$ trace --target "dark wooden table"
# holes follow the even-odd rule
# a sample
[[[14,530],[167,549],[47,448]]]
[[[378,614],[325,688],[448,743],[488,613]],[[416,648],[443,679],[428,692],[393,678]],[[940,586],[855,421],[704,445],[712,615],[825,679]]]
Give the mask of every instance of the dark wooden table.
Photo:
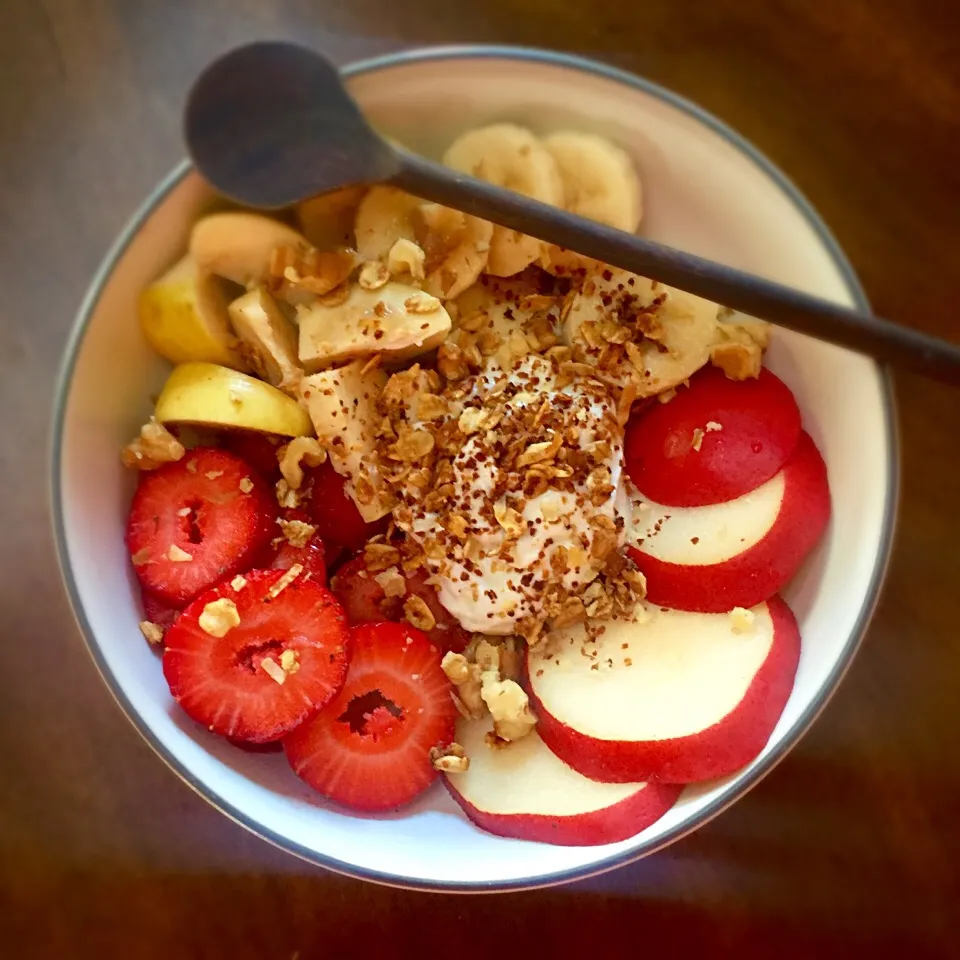
[[[414,957],[434,948],[461,958],[543,950],[553,956],[635,957],[659,948],[677,957],[703,950],[713,956],[956,956],[960,884],[960,550],[960,393],[898,375],[904,462],[900,532],[884,598],[861,652],[841,690],[800,745],[747,799],[693,836],[630,868],[577,886],[501,897],[452,898],[394,891],[323,873],[270,847],[221,817],[168,772],[124,720],[92,667],[67,608],[54,559],[45,496],[49,408],[58,358],[84,287],[111,239],[147,191],[180,158],[179,113],[185,88],[205,61],[228,46],[259,36],[290,37],[322,47],[343,61],[405,45],[479,41],[551,46],[599,57],[658,81],[699,102],[754,140],[812,197],[850,255],[879,313],[960,340],[956,292],[960,257],[960,16],[956,0],[714,0],[704,4],[674,0],[493,0],[469,5],[448,0],[290,0],[0,0],[0,471],[4,520],[0,548],[3,665],[0,669],[0,956],[9,957],[237,958]]]

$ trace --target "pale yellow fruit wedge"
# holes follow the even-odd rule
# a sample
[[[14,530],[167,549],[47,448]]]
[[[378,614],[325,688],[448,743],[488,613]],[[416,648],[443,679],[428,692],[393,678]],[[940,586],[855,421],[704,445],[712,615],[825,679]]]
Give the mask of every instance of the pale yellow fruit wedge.
[[[144,290],[139,301],[140,322],[146,338],[157,353],[174,363],[204,361],[244,370],[248,368],[237,348],[238,344],[232,333],[228,317],[228,297],[220,278],[200,273],[193,258],[187,255],[158,280]]]
[[[276,248],[287,245],[305,249],[310,245],[300,233],[284,223],[258,214],[243,212],[224,212],[209,215],[196,222],[191,233],[190,252],[200,269],[217,275],[247,288],[263,283],[269,272],[271,256]]]
[[[355,242],[354,233],[354,221],[358,206],[368,190],[365,186],[345,188],[305,200],[296,206],[296,214],[299,225],[307,240],[319,250],[330,251],[343,247],[353,247]]]
[[[269,384],[226,367],[210,363],[194,362],[179,365],[172,371],[158,399],[155,412],[156,419],[162,423],[179,423],[211,427],[228,427],[248,429],[288,436],[312,435],[314,431],[310,418],[295,400]]]

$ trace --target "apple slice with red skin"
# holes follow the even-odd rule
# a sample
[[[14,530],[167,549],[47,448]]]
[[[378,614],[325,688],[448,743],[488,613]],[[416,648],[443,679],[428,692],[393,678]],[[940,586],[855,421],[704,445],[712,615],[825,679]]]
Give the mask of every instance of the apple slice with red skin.
[[[671,507],[649,503],[641,508],[628,528],[628,539],[636,538],[637,546],[628,548],[630,556],[647,578],[647,599],[656,605],[697,612],[724,612],[736,607],[750,607],[781,591],[823,534],[830,515],[830,497],[824,461],[809,436],[803,432],[792,455],[780,473],[755,490],[725,503],[693,508]]]
[[[460,719],[457,729],[457,740],[471,761],[467,772],[444,775],[448,790],[470,820],[488,832],[500,836],[567,846],[587,846],[611,843],[627,839],[650,826],[672,807],[683,789],[678,785],[659,783],[601,783],[578,774],[548,749],[535,730],[520,740],[493,748],[485,742],[486,734],[494,729],[490,717],[477,721]]]
[[[719,503],[742,496],[772,478],[786,463],[800,438],[801,424],[800,412],[789,388],[771,372],[762,368],[758,378],[734,382],[716,367],[706,367],[691,378],[690,384],[666,404],[654,404],[632,416],[626,430],[624,456],[626,472],[642,495],[664,505],[690,507]]]
[[[648,608],[646,622],[606,621],[604,634],[591,641],[580,625],[558,633],[528,650],[526,683],[542,740],[558,757],[584,776],[607,782],[638,782],[652,778],[669,784],[707,780],[733,773],[754,759],[764,748],[790,696],[799,659],[800,639],[795,617],[782,599],[776,597],[744,614],[704,614]]]

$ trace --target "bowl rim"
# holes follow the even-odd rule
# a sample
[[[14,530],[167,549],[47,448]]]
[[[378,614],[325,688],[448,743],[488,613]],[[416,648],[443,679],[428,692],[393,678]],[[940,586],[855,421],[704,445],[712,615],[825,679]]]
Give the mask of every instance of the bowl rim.
[[[50,447],[49,501],[57,559],[74,618],[97,670],[122,711],[151,748],[182,781],[226,817],[267,842],[310,863],[350,877],[404,889],[454,893],[502,892],[543,888],[593,877],[633,862],[661,850],[704,825],[740,799],[776,766],[809,728],[830,699],[850,665],[875,610],[890,559],[898,506],[900,476],[899,439],[892,379],[887,365],[875,364],[880,380],[887,446],[889,450],[882,536],[868,590],[855,624],[831,673],[778,746],[731,790],[706,807],[693,822],[682,824],[636,849],[618,853],[583,866],[507,881],[433,881],[360,867],[310,850],[252,821],[203,782],[199,781],[156,739],[116,681],[100,651],[73,578],[66,541],[62,493],[62,452],[67,406],[77,360],[89,324],[113,270],[146,221],[193,168],[186,158],[176,165],[149,194],[129,220],[104,257],[88,287],[72,325],[56,381]],[[502,59],[565,68],[622,84],[656,98],[694,118],[739,150],[782,190],[812,228],[837,269],[857,307],[869,310],[866,294],[836,238],[802,192],[766,155],[731,127],[695,103],[651,81],[611,65],[576,55],[531,47],[507,45],[464,44],[413,48],[362,59],[341,68],[347,79],[391,68],[448,60]]]

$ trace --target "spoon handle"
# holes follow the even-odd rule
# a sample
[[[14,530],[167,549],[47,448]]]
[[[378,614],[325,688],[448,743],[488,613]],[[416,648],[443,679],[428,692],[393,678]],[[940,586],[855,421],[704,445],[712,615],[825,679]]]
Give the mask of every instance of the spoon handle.
[[[960,347],[908,327],[865,314],[739,270],[597,223],[466,175],[401,149],[396,150],[400,170],[389,181],[410,193],[577,252],[607,264],[675,286],[703,298],[790,329],[909,369],[944,382],[960,386]]]

